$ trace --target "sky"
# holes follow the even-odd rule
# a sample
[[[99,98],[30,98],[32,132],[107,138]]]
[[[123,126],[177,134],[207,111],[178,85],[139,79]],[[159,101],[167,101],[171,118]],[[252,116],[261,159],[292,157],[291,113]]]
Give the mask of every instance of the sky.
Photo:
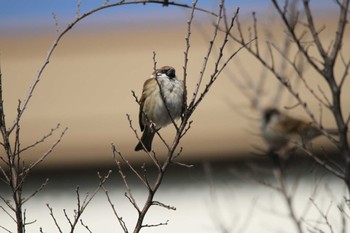
[[[78,2],[77,0],[36,0],[32,1],[22,0],[15,0],[11,1],[7,0],[0,0],[0,19],[2,23],[4,19],[9,21],[25,19],[34,20],[42,19],[48,16],[51,16],[52,12],[63,17],[72,17],[75,15]],[[147,7],[151,12],[145,12],[144,8],[142,4],[130,5],[122,7],[114,7],[117,8],[122,8],[116,12],[128,14],[133,17],[143,14],[151,14],[155,11],[157,11],[161,8],[159,4],[150,4]],[[81,0],[81,12],[100,6],[105,2],[102,0]],[[246,1],[239,0],[241,1],[228,1],[231,5],[236,6],[244,4],[246,6],[257,4],[260,4],[267,1],[248,0]],[[199,0],[197,5],[206,8],[212,8],[212,6],[216,6],[216,1],[208,0]],[[192,1],[187,1],[181,0],[176,2],[184,3],[190,5],[192,4]],[[119,1],[108,1],[111,3]],[[106,12],[110,14],[112,11]]]
[[[5,33],[51,27],[55,25],[52,15],[54,12],[58,19],[61,24],[66,24],[73,20],[76,14],[78,0],[25,0],[0,0],[0,34]],[[148,20],[163,18],[165,22],[173,20],[180,14],[184,15],[185,10],[175,7],[164,8],[158,4],[151,4],[144,6],[141,4],[136,4],[108,9],[94,15],[91,20],[96,23],[101,22],[107,22],[112,19],[116,20],[115,15],[118,15],[118,19],[127,22],[139,21],[140,17],[144,19],[146,15]],[[240,6],[240,15],[250,14],[253,10],[259,12],[268,10],[271,6],[269,0],[226,0],[227,6],[233,10]],[[104,0],[81,0],[81,12],[85,12],[103,4]],[[198,6],[208,9],[212,9],[218,5],[216,0],[199,0]],[[329,0],[316,0],[317,5],[320,9],[329,10],[329,5],[333,5],[333,1]],[[191,5],[192,1],[179,0],[178,2],[185,3]],[[112,4],[114,1],[110,1]]]

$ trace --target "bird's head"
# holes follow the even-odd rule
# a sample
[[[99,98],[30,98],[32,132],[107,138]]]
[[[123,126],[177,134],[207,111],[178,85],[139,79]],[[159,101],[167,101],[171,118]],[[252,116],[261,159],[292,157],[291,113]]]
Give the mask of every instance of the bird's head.
[[[280,111],[278,109],[274,108],[267,108],[263,110],[262,115],[263,120],[264,124],[268,124],[271,120],[271,119],[280,115]]]
[[[165,75],[170,79],[172,79],[176,77],[175,69],[173,67],[169,66],[164,66],[160,68],[155,71],[155,72],[157,76],[157,77]]]

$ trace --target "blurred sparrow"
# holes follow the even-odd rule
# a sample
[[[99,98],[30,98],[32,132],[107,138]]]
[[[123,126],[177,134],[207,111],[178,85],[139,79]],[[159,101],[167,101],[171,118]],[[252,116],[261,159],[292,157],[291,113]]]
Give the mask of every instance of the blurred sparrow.
[[[274,108],[268,108],[263,110],[262,117],[261,131],[263,137],[268,144],[271,150],[275,151],[277,153],[282,153],[287,151],[292,148],[296,145],[307,146],[310,144],[313,139],[323,134],[320,129],[310,122],[310,123],[305,122],[301,120],[293,118],[280,112],[280,111]],[[334,129],[326,129],[325,131],[330,134],[337,135],[339,130]]]
[[[184,86],[183,82],[177,79],[174,68],[170,66],[164,66],[154,71],[150,79],[146,80],[143,86],[142,97],[141,95],[140,101],[139,122],[141,130],[143,134],[140,141],[135,147],[135,151],[146,149],[147,151],[151,151],[153,138],[155,134],[160,128],[172,123],[172,119],[175,120],[181,116],[183,109],[183,102]],[[162,93],[161,95],[160,89]]]

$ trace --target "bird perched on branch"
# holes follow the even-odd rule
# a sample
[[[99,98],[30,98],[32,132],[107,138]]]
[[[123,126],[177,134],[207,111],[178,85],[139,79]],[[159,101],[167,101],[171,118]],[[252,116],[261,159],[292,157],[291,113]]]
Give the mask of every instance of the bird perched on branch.
[[[141,139],[135,148],[135,151],[145,149],[150,152],[152,148],[152,142],[155,134],[159,129],[168,125],[180,117],[183,111],[183,104],[184,86],[183,82],[177,79],[175,69],[170,66],[164,66],[154,71],[150,79],[146,80],[143,86],[142,95],[139,102],[140,106],[139,115],[139,121],[140,127],[143,132]]]
[[[261,130],[262,135],[265,140],[268,144],[270,148],[269,149],[274,151],[279,154],[284,153],[291,149],[296,147],[297,145],[302,146],[309,146],[312,140],[319,136],[323,134],[321,130],[315,125],[311,122],[308,123],[298,119],[294,118],[282,113],[276,108],[267,108],[262,111]],[[333,135],[338,135],[338,129],[325,129],[326,132]]]

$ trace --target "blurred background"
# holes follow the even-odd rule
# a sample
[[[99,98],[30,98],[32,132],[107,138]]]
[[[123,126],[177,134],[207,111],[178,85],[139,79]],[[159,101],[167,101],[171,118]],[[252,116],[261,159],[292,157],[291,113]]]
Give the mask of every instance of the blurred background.
[[[171,6],[165,7],[158,4],[139,4],[108,9],[89,16],[67,33],[56,49],[28,106],[21,123],[21,144],[25,146],[37,141],[59,123],[62,129],[69,128],[59,145],[30,178],[26,192],[30,193],[48,177],[50,181],[47,187],[26,206],[28,217],[36,222],[28,227],[30,232],[38,232],[40,225],[49,232],[54,232],[55,227],[44,204],[50,203],[61,217],[62,223],[66,223],[61,209],[73,209],[76,202],[74,189],[78,185],[85,191],[91,192],[98,184],[97,171],[104,172],[109,169],[116,170],[111,149],[112,142],[129,161],[140,164],[149,162],[149,158],[142,152],[133,152],[137,141],[127,119],[126,114],[131,116],[133,126],[139,131],[138,120],[138,106],[131,92],[132,90],[140,97],[143,83],[153,72],[152,52],[156,52],[157,66],[170,65],[176,68],[178,77],[182,78],[187,21],[191,10]],[[229,67],[217,81],[193,116],[193,126],[181,142],[183,150],[180,161],[196,165],[192,168],[173,167],[158,197],[166,203],[177,207],[177,212],[155,209],[149,220],[154,223],[170,220],[170,225],[148,230],[148,232],[220,232],[219,219],[232,228],[232,232],[270,232],[281,227],[268,224],[276,216],[274,208],[283,205],[283,201],[272,198],[267,188],[236,178],[234,170],[241,168],[247,160],[266,160],[264,156],[255,154],[257,147],[266,148],[259,134],[259,113],[252,109],[249,101],[236,84],[235,80],[259,78],[264,70],[253,57],[242,50],[232,61]],[[39,0],[35,1],[0,1],[0,57],[5,111],[8,124],[15,120],[18,101],[25,98],[34,79],[57,35],[56,29],[61,30],[79,14],[101,5],[102,1],[82,1],[78,13],[76,1]],[[227,1],[227,9],[230,14],[240,7],[239,17],[247,32],[252,22],[251,12],[257,12],[262,38],[266,38],[267,32],[274,33],[275,42],[280,43],[284,37],[284,30],[274,30],[278,18],[268,0]],[[211,34],[213,19],[204,13],[196,12],[193,26],[188,74],[190,95],[198,78]],[[84,219],[89,226],[97,232],[119,232],[118,225],[102,192],[95,198]],[[122,183],[115,171],[110,182],[111,191],[123,214],[132,226],[136,214],[124,196]],[[311,5],[319,25],[327,25],[326,30],[334,29],[336,8],[334,2],[323,0]],[[45,153],[55,140],[54,137],[25,154],[27,162],[33,161]],[[261,100],[268,105],[270,93],[278,84],[270,77]],[[301,182],[300,207],[313,190],[307,186],[310,180]],[[199,1],[198,6],[217,11],[217,1]],[[131,177],[135,193],[142,200],[145,196],[143,188]],[[333,178],[327,177],[322,182],[335,184],[334,190],[343,191],[343,185]],[[335,125],[330,113],[323,112],[323,124],[330,127]],[[165,149],[157,137],[153,145],[161,159]],[[252,203],[258,205],[257,217],[248,222]],[[11,219],[1,212],[0,225],[11,226]],[[174,133],[173,127],[169,127],[161,131],[169,141]],[[326,87],[316,76],[310,79],[311,84]],[[280,106],[291,105],[290,97],[285,94]],[[304,113],[298,109],[291,113],[298,117],[308,119]],[[318,112],[318,103],[310,98],[310,108]],[[344,102],[344,113],[350,110],[350,101],[348,97]],[[316,140],[316,145],[329,145],[327,141],[321,138]],[[96,222],[96,214],[105,213],[107,208],[110,212]],[[305,166],[303,171],[307,173],[310,161],[302,160]],[[240,45],[231,43],[230,46],[234,52]],[[333,34],[324,32],[326,42]],[[272,203],[273,207],[259,205],[259,203]],[[1,192],[6,193],[7,188],[1,184]],[[280,225],[290,224],[287,218]],[[316,75],[309,69],[310,77]],[[213,52],[219,52],[217,45]],[[348,79],[345,87],[350,87]],[[56,26],[52,12],[57,20]]]

